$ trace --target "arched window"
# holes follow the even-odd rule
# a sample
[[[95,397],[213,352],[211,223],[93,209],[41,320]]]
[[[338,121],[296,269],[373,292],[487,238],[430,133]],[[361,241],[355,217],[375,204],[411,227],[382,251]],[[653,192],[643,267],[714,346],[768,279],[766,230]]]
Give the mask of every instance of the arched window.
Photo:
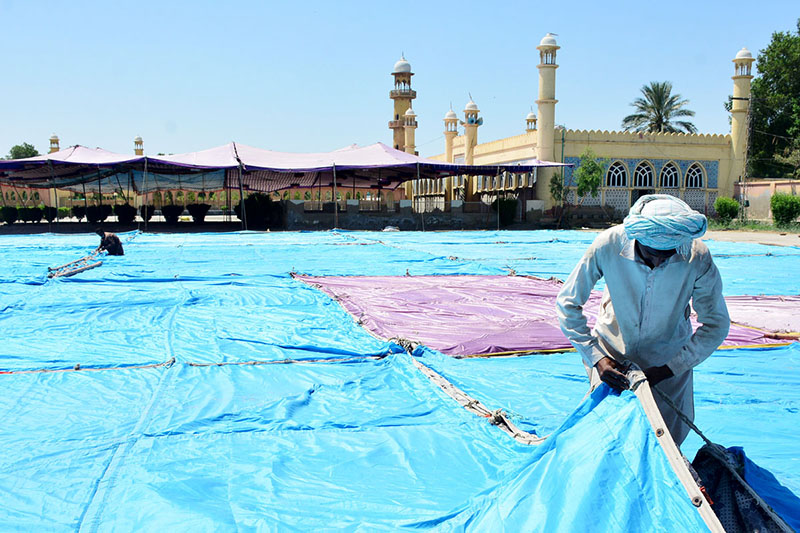
[[[694,162],[689,168],[686,173],[686,188],[703,188],[704,184],[704,174],[701,166]]]
[[[671,162],[666,164],[662,170],[660,178],[660,186],[663,188],[679,188],[679,173],[677,167]]]
[[[653,188],[654,174],[653,169],[647,162],[641,162],[636,168],[634,174],[634,188]]]
[[[627,187],[627,173],[624,165],[620,162],[614,162],[608,169],[606,179],[606,187]]]

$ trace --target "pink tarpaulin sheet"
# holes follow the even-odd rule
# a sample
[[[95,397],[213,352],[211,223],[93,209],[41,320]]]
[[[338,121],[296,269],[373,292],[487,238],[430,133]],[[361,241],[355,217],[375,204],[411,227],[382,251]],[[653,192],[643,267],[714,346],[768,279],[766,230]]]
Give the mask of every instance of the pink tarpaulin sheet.
[[[381,338],[400,337],[420,342],[445,354],[459,356],[527,351],[562,350],[572,347],[561,332],[555,312],[555,300],[562,282],[518,276],[466,276],[349,277],[326,277],[296,276],[301,280],[320,289],[336,300],[369,331]],[[735,346],[779,343],[783,341],[765,337],[762,331],[733,324],[723,346]],[[596,291],[585,306],[591,327],[602,295]]]
[[[791,296],[732,296],[726,298],[732,322],[777,332],[800,332],[800,296],[793,295]]]

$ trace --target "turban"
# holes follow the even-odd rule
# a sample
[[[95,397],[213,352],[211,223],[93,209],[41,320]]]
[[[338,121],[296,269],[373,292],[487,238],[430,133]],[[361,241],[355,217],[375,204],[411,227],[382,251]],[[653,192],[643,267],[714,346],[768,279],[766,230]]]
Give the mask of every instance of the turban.
[[[692,241],[703,236],[707,228],[707,220],[705,216],[694,210],[681,200],[669,195],[654,194],[643,196],[636,201],[623,223],[628,238],[637,240],[642,244],[651,248],[659,250],[677,249],[683,256],[688,256],[691,249]]]

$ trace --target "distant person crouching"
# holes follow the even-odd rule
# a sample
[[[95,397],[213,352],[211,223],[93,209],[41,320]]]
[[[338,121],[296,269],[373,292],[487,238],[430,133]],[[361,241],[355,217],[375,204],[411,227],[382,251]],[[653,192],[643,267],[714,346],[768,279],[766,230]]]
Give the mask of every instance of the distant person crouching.
[[[106,232],[101,229],[97,229],[96,234],[101,237],[101,242],[96,251],[97,252],[106,251],[110,255],[120,256],[124,255],[124,252],[122,244],[118,236],[114,233]]]

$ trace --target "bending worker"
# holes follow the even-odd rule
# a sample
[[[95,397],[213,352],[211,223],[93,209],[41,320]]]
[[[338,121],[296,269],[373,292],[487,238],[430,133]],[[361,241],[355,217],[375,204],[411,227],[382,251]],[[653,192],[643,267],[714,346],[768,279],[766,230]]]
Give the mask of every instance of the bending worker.
[[[682,201],[669,195],[645,195],[633,205],[623,223],[599,234],[564,284],[557,298],[557,312],[562,330],[582,357],[593,387],[601,381],[618,390],[629,388],[621,363],[627,359],[642,368],[651,386],[655,386],[693,421],[694,413],[692,368],[707,358],[724,340],[731,325],[723,295],[720,275],[705,244],[699,239],[707,229],[706,217],[692,209]],[[690,430],[657,393],[655,399],[675,442],[680,446]],[[590,331],[583,308],[599,278],[604,278],[606,285],[595,326]],[[690,319],[690,299],[701,325],[693,334]]]
[[[96,234],[101,237],[101,242],[96,251],[97,252],[107,251],[108,255],[115,255],[120,256],[124,255],[124,252],[122,244],[118,236],[114,233],[106,232],[101,229],[97,229]]]

